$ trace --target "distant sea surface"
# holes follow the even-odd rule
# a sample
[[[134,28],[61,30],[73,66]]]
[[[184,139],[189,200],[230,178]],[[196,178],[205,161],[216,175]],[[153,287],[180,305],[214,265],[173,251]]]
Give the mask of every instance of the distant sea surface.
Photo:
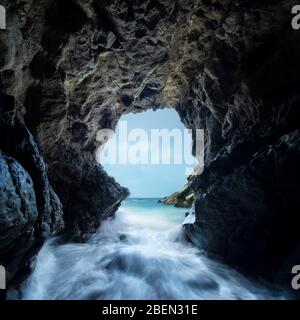
[[[159,198],[130,198],[124,201],[120,210],[121,212],[125,213],[130,221],[135,224],[148,229],[157,230],[168,230],[177,226],[181,224],[185,217],[185,213],[189,212],[189,209],[183,208],[176,208],[173,206],[166,205],[162,203],[163,200]]]

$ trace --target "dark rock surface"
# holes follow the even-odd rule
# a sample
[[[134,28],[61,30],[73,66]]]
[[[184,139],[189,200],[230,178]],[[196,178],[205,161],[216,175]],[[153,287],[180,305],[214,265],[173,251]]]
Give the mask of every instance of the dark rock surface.
[[[232,265],[253,273],[278,275],[289,268],[287,264],[299,264],[299,257],[296,253],[299,246],[299,238],[295,229],[299,220],[297,213],[300,179],[298,166],[299,160],[299,115],[300,33],[291,29],[291,8],[298,1],[276,0],[261,1],[251,0],[131,0],[55,0],[2,1],[7,10],[7,30],[0,33],[0,68],[1,92],[14,98],[16,105],[12,111],[27,125],[15,124],[12,131],[15,141],[1,134],[1,149],[5,154],[4,162],[11,161],[18,170],[21,186],[28,190],[26,197],[30,195],[30,183],[24,184],[25,173],[19,165],[29,174],[34,187],[40,228],[50,234],[55,228],[57,218],[60,214],[58,201],[46,179],[46,172],[28,129],[32,133],[44,159],[51,184],[63,204],[66,233],[81,237],[95,230],[107,215],[111,215],[129,193],[106,174],[96,160],[96,152],[102,142],[96,139],[99,129],[114,128],[122,114],[166,107],[176,108],[185,125],[194,130],[198,128],[205,130],[205,172],[192,183],[196,197],[196,223],[186,227],[190,238],[200,240],[209,252]],[[23,144],[18,140],[25,135],[27,143]]]
[[[300,159],[300,133],[298,129],[281,137],[271,145],[267,143],[254,151],[249,152],[254,145],[259,146],[259,141],[252,145],[250,137],[254,138],[253,133],[239,139],[238,145],[233,146],[244,152],[237,158],[225,148],[206,169],[203,175],[196,180],[193,187],[198,190],[198,196],[195,205],[196,223],[186,225],[187,236],[205,249],[211,254],[238,268],[249,273],[262,275],[269,279],[285,282],[289,282],[291,267],[299,262],[298,250],[300,245],[298,229],[300,224],[299,209],[300,202],[299,195],[299,177],[300,171],[297,165]]]
[[[50,185],[43,160],[35,143],[32,136],[21,121],[17,118],[16,113],[15,101],[13,97],[0,95],[0,132],[1,136],[0,147],[0,256],[0,264],[5,266],[7,270],[7,278],[9,283],[13,279],[22,278],[26,273],[30,260],[37,251],[43,240],[62,231],[63,227],[62,210],[62,206],[60,201]]]

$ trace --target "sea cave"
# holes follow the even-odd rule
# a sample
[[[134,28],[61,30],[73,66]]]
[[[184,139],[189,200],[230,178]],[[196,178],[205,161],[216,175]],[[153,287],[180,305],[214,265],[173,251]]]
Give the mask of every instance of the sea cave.
[[[300,204],[300,140],[299,117],[300,32],[292,28],[292,9],[297,1],[212,0],[90,0],[4,0],[6,25],[0,32],[0,264],[6,271],[6,299],[186,299],[222,299],[297,298],[300,294],[291,288],[293,266],[300,264],[299,210]],[[163,119],[172,118],[164,112],[174,113],[183,127],[191,131],[191,156],[196,157],[196,130],[201,129],[204,135],[203,169],[200,174],[185,177],[178,185],[174,182],[165,198],[141,202],[131,195],[125,180],[100,163],[97,153],[110,142],[99,139],[100,130],[115,130],[125,116],[138,117],[149,112]],[[163,170],[154,174],[157,186],[173,174]],[[60,290],[52,288],[54,269],[62,274]],[[150,186],[143,174],[138,173],[139,185]],[[62,289],[66,274],[73,275],[68,278],[69,291]],[[148,121],[137,120],[143,129]],[[148,198],[142,192],[136,198]],[[167,234],[170,226],[176,228]]]

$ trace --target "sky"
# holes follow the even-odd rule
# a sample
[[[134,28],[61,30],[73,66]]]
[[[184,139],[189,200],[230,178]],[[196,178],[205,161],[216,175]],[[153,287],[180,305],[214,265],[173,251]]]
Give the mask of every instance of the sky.
[[[116,130],[116,134],[108,141],[100,154],[100,162],[109,175],[114,177],[121,185],[128,188],[133,198],[162,198],[182,189],[187,181],[188,171],[192,170],[196,163],[194,158],[191,155],[191,135],[187,132],[176,111],[172,109],[163,109],[155,111],[150,110],[142,113],[124,115],[120,120]],[[171,134],[171,130],[176,129],[177,144],[174,139],[156,139],[150,134],[158,133],[152,129],[167,129]],[[166,142],[171,140],[171,144]],[[154,162],[150,160],[156,159]]]

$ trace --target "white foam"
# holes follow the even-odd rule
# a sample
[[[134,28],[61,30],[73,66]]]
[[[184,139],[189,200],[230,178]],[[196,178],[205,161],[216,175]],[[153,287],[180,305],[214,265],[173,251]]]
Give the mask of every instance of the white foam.
[[[274,295],[268,290],[245,279],[241,275],[227,267],[207,259],[199,250],[181,240],[182,230],[180,224],[174,227],[174,223],[159,215],[151,216],[140,215],[124,210],[117,214],[115,220],[107,220],[95,234],[84,244],[59,244],[53,239],[45,243],[37,258],[37,264],[23,291],[23,299],[157,299],[263,299],[281,298],[281,295]],[[171,226],[170,232],[165,230]]]

